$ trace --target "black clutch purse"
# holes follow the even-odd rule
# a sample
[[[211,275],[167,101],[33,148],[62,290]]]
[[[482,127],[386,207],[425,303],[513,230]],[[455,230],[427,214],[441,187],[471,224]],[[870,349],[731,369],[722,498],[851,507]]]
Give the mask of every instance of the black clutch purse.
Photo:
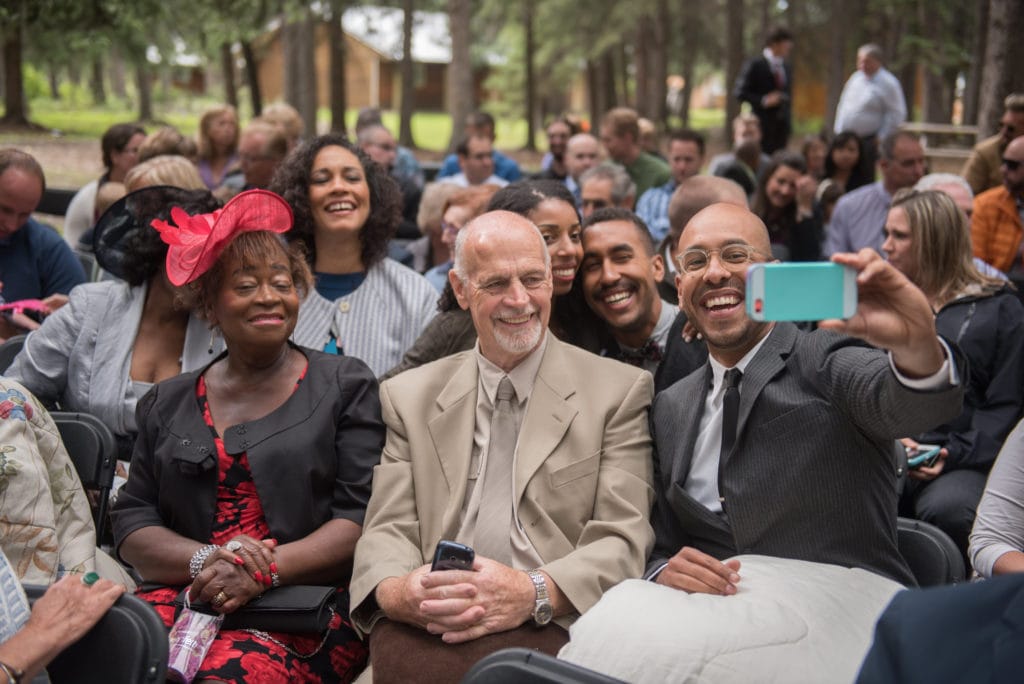
[[[251,629],[292,633],[317,633],[326,631],[334,613],[336,588],[328,586],[302,585],[286,585],[272,590],[256,598],[234,612],[226,615],[221,629]],[[216,612],[209,603],[190,602],[189,606],[192,610],[212,614]],[[175,598],[176,614],[184,606],[188,587]]]

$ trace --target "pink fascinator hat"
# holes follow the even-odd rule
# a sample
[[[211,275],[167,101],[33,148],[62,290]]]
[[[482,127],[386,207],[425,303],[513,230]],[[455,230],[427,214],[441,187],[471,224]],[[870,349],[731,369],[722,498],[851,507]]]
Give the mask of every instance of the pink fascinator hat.
[[[166,272],[171,283],[180,287],[197,279],[214,265],[227,245],[239,234],[250,231],[268,231],[282,234],[292,228],[293,212],[287,202],[277,194],[264,190],[255,189],[239,193],[220,209],[209,214],[190,215],[178,207],[171,208],[170,222],[155,218],[150,225],[160,233],[161,238],[169,247],[166,260]]]

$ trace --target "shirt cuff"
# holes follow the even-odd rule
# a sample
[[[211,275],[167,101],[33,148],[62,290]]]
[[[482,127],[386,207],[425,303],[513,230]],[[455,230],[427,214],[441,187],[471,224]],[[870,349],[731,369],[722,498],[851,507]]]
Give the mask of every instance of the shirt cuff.
[[[666,561],[651,572],[645,577],[646,580],[651,581],[656,581],[659,575],[667,566],[669,562]]]
[[[908,388],[923,391],[934,391],[960,385],[960,378],[954,362],[952,352],[946,341],[942,337],[936,336],[945,354],[945,359],[941,367],[931,376],[914,379],[905,376],[896,368],[891,351],[887,353],[890,366],[900,383]]]

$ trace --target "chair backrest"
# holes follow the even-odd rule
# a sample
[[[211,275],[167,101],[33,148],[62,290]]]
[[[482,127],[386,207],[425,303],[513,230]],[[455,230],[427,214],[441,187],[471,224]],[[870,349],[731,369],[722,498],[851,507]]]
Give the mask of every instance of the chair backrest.
[[[106,523],[109,495],[112,488],[116,468],[117,448],[114,436],[110,429],[96,417],[86,413],[66,412],[51,412],[62,439],[84,487],[99,490],[99,500],[95,520],[98,545],[103,543]]]
[[[59,654],[46,669],[53,684],[71,683],[82,684],[126,684],[164,682],[166,677],[169,645],[167,628],[151,605],[131,594],[123,594],[108,612],[86,635]],[[25,590],[31,604],[47,590],[44,586],[25,585]]]
[[[908,564],[919,586],[924,587],[958,583],[965,581],[965,568],[961,551],[947,534],[937,527],[923,521],[900,517],[898,521],[898,549]]]
[[[563,661],[541,652],[524,648],[507,648],[491,654],[477,662],[466,674],[462,680],[462,684],[569,684],[573,683],[588,684],[623,684],[622,681],[575,664]]]
[[[15,358],[24,346],[24,342],[27,334],[20,334],[9,337],[0,346],[0,374],[4,373],[10,366]]]

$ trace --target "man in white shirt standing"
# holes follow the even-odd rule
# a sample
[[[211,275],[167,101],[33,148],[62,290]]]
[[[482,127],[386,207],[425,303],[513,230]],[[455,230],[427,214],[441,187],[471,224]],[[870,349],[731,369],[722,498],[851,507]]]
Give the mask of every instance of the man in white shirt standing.
[[[896,130],[901,123],[906,120],[907,113],[905,97],[898,79],[883,66],[883,52],[877,44],[865,44],[857,50],[857,69],[846,82],[837,107],[834,128],[835,134],[850,129],[862,140],[862,152],[859,166],[869,178],[873,175],[877,158],[877,142]]]

